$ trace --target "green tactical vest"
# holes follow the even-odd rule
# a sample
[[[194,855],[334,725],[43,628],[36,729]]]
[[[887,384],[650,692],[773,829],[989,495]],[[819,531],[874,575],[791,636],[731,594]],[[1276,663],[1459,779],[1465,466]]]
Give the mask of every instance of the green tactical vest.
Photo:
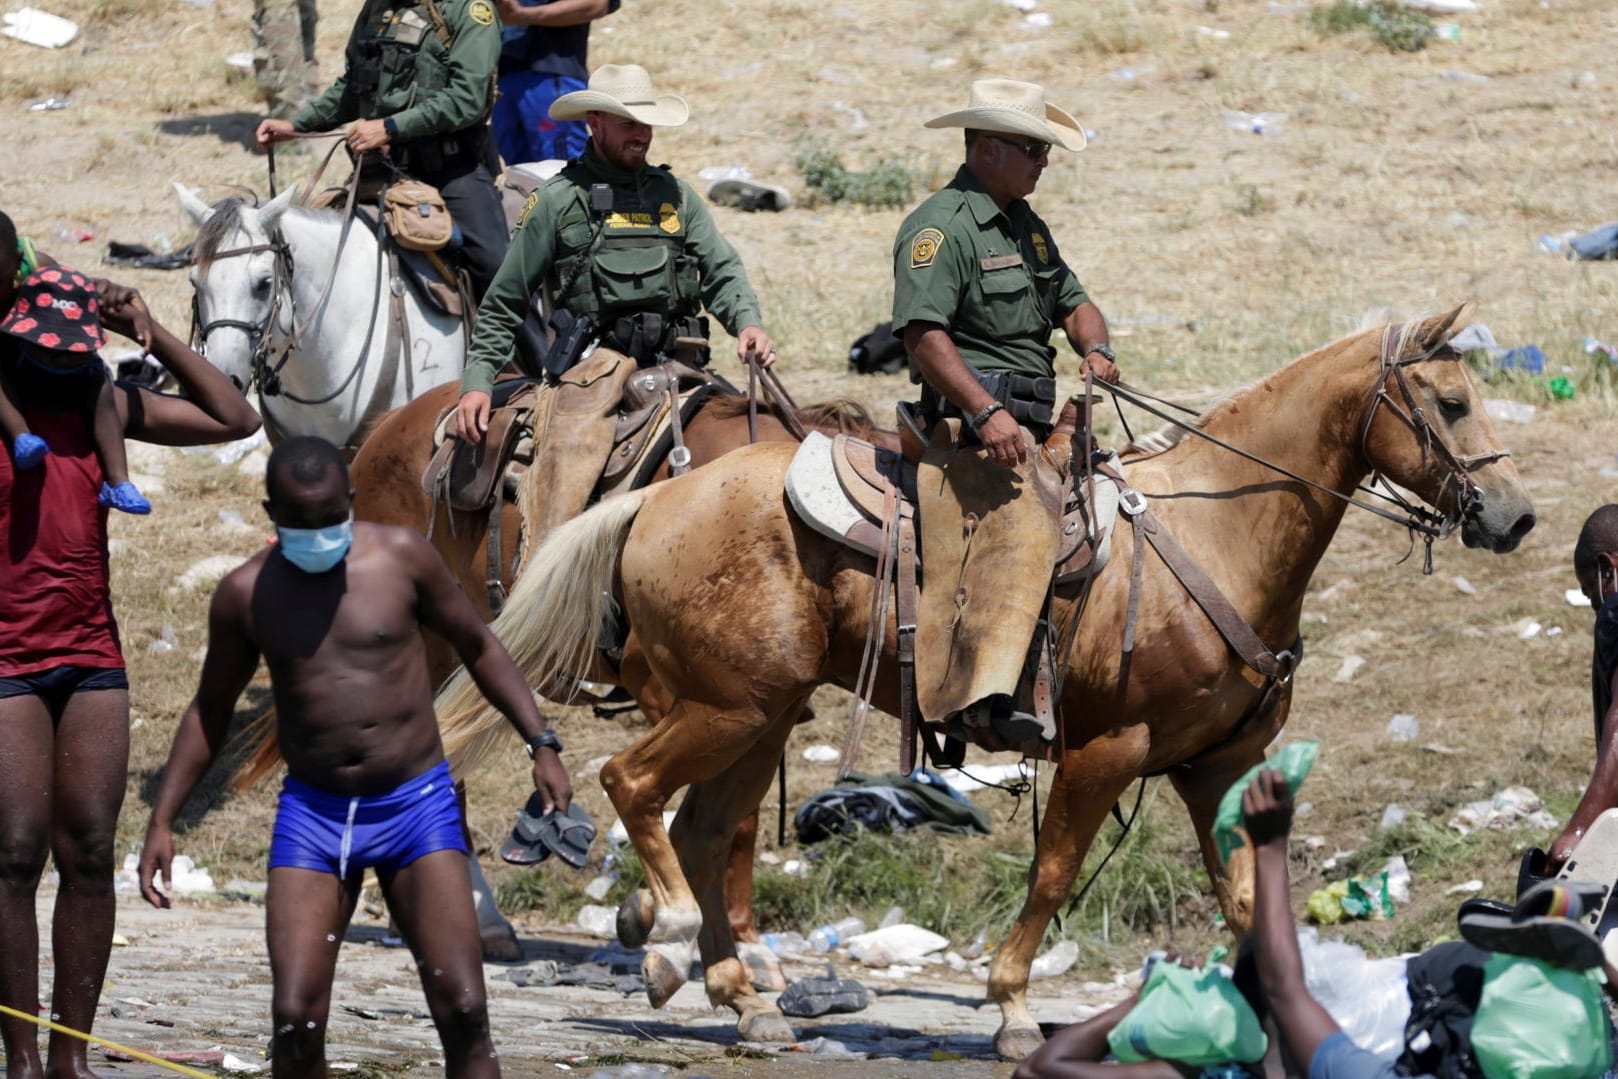
[[[639,312],[656,312],[668,318],[695,316],[701,308],[699,261],[685,251],[687,226],[682,187],[672,175],[657,170],[638,191],[615,186],[613,209],[608,212],[598,240],[590,244],[597,224],[588,210],[589,174],[578,171],[578,197],[559,218],[553,283],[557,288],[572,277],[582,258],[587,260],[565,295],[556,296],[558,305],[577,315],[588,315],[598,320]]]

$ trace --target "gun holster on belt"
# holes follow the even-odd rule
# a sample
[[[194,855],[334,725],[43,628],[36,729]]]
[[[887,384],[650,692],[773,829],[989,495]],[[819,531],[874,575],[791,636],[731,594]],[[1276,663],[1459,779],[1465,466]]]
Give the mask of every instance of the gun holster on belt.
[[[1007,371],[982,372],[967,363],[967,368],[979,383],[1020,425],[1037,428],[1050,426],[1053,421],[1056,396],[1056,380],[1052,377],[1034,377]],[[957,416],[965,418],[959,409],[936,393],[930,386],[924,386],[918,417],[929,428],[940,419]],[[969,422],[963,426],[963,433],[972,429]]]
[[[575,315],[559,307],[551,315],[548,322],[553,334],[552,341],[542,363],[544,373],[551,380],[557,379],[579,361],[587,347],[596,336],[596,323],[590,315]]]
[[[606,337],[609,346],[635,359],[640,366],[651,366],[666,358],[676,359],[696,369],[704,368],[709,358],[708,336],[709,326],[706,316],[665,318],[661,313],[640,312],[619,317],[612,322]]]

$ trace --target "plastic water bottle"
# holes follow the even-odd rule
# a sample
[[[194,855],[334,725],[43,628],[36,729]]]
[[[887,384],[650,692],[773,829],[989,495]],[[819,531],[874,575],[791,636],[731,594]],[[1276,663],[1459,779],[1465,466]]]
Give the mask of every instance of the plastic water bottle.
[[[782,933],[766,933],[761,936],[762,943],[778,956],[793,956],[805,954],[809,949],[808,941],[799,933],[789,931]]]
[[[865,923],[858,917],[847,917],[836,922],[822,926],[812,931],[808,938],[810,947],[816,952],[821,953],[829,952],[850,937],[863,933],[865,929]]]
[[[1036,979],[1056,976],[1064,973],[1073,966],[1079,956],[1079,946],[1071,940],[1061,940],[1045,953],[1035,958],[1030,965],[1030,979]]]

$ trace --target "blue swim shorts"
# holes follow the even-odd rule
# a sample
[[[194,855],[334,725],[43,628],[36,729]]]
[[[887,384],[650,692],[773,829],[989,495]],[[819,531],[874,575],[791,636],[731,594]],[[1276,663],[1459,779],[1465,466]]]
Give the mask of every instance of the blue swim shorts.
[[[288,775],[283,784],[269,856],[269,868],[291,867],[335,874],[344,880],[361,874],[368,866],[389,874],[432,852],[449,849],[467,853],[461,812],[446,760],[391,791],[373,796],[345,797],[324,792]]]

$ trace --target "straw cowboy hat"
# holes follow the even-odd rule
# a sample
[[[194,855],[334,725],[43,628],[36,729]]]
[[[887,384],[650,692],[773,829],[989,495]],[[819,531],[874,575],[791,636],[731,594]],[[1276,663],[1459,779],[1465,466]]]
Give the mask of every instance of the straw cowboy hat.
[[[591,74],[587,89],[569,92],[556,99],[549,108],[550,118],[561,120],[582,120],[590,110],[604,112],[654,126],[673,127],[683,125],[689,117],[689,108],[684,98],[672,93],[656,93],[648,71],[637,65],[604,65]]]
[[[1074,151],[1083,150],[1087,141],[1083,129],[1071,115],[1046,101],[1043,89],[1036,84],[1006,79],[983,79],[972,82],[968,107],[928,120],[924,126],[928,128],[958,127],[1000,133],[1022,135]]]

